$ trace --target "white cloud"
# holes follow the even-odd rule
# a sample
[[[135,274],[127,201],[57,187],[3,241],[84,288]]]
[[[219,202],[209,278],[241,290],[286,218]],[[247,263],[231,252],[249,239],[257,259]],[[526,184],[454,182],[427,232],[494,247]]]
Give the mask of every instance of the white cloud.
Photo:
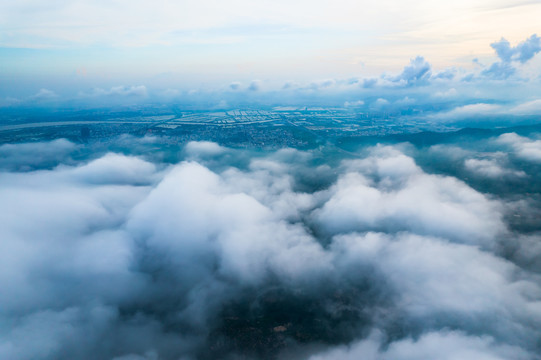
[[[414,164],[413,159],[389,149],[383,148],[373,156],[367,159],[351,163],[348,171],[339,177],[338,181],[330,190],[332,195],[328,201],[317,213],[317,218],[327,231],[334,233],[371,230],[388,232],[411,231],[421,234],[445,237],[460,242],[482,244],[489,246],[495,234],[504,229],[498,205],[454,178],[426,174]]]
[[[336,236],[332,245],[335,252],[343,254],[338,258],[341,264],[354,267],[355,263],[367,266],[382,274],[384,279],[400,294],[397,304],[407,315],[421,321],[432,318],[434,322],[445,313],[467,314],[473,322],[490,314],[498,314],[502,316],[510,311],[517,316],[516,322],[523,316],[537,316],[534,308],[528,309],[528,301],[521,296],[522,284],[514,278],[514,273],[517,269],[511,263],[469,245],[453,244],[445,240],[402,233],[394,237],[379,233],[368,233],[360,235],[353,234]],[[514,312],[515,305],[521,309]],[[511,319],[501,320],[505,322]]]
[[[457,91],[455,88],[451,88],[445,91],[439,91],[434,94],[435,97],[444,98],[454,97],[457,95]]]
[[[502,209],[506,205],[475,190],[455,178],[425,173],[413,159],[394,148],[377,146],[359,160],[344,161],[338,165],[318,164],[319,152],[285,149],[272,153],[238,151],[207,142],[189,142],[179,156],[198,160],[156,165],[137,157],[110,153],[75,162],[70,156],[78,147],[66,141],[0,146],[10,165],[40,149],[50,149],[51,164],[40,171],[30,166],[25,173],[6,165],[0,175],[0,288],[0,357],[17,360],[40,357],[46,360],[64,358],[144,359],[193,357],[208,352],[216,335],[233,342],[221,323],[230,322],[242,334],[243,324],[262,332],[282,326],[279,335],[288,341],[298,333],[321,336],[308,339],[304,355],[318,350],[313,359],[353,358],[394,359],[443,358],[530,359],[538,348],[541,320],[541,289],[536,275],[499,255],[501,241],[518,241],[503,222]],[[540,257],[537,235],[521,236],[516,258],[530,263]],[[533,141],[507,134],[498,141],[515,146]],[[218,355],[234,355],[235,349],[227,348]],[[391,337],[397,327],[404,333],[401,338]],[[121,138],[123,146],[138,139]],[[333,348],[326,341],[340,344],[351,343]],[[294,320],[306,309],[303,321]],[[275,324],[278,315],[286,320]]]
[[[125,86],[114,86],[107,90],[99,88],[94,88],[90,94],[80,93],[84,97],[90,96],[91,97],[107,96],[130,97],[147,97],[148,93],[146,86],[142,85],[134,86]]]
[[[498,115],[503,113],[505,109],[502,105],[482,103],[476,103],[478,104],[473,104],[461,106],[455,108],[449,111],[445,112],[436,113],[430,116],[430,117],[438,119],[447,120],[465,119],[472,118],[484,117],[492,115]]]
[[[383,98],[379,98],[372,104],[372,108],[373,107],[378,109],[383,108],[389,105],[390,103],[389,101]]]
[[[231,82],[229,86],[231,90],[238,90],[240,88],[241,84],[240,82]]]
[[[364,101],[360,100],[356,100],[358,101],[347,101],[344,103],[344,107],[360,107],[364,105],[365,104]]]
[[[59,139],[49,142],[39,142],[20,144],[6,144],[0,145],[0,168],[22,171],[40,168],[54,167],[61,162],[65,164],[70,162],[70,154],[78,149],[77,145],[64,139]]]
[[[431,66],[422,56],[418,56],[415,58],[410,60],[410,65],[405,66],[401,74],[395,77],[388,77],[387,79],[393,82],[405,85],[419,85],[426,84],[431,75]]]
[[[534,355],[517,347],[500,345],[493,338],[485,336],[474,336],[456,331],[443,331],[424,334],[419,339],[405,339],[393,342],[386,348],[382,349],[383,340],[381,333],[373,332],[369,338],[355,343],[348,347],[341,347],[310,357],[310,360],[353,360],[357,359],[372,360],[407,360],[428,359],[451,360],[475,360],[479,359],[488,360],[522,359],[523,360],[529,359]]]
[[[55,99],[59,97],[54,91],[48,89],[42,88],[34,95],[29,98],[30,101],[45,101]]]
[[[90,183],[101,184],[148,184],[155,175],[156,169],[154,165],[135,157],[129,157],[110,153],[85,165],[72,170],[71,174],[77,178]]]
[[[507,79],[516,72],[516,68],[513,62],[525,63],[535,56],[539,52],[541,51],[541,39],[535,34],[534,34],[514,47],[512,47],[506,39],[502,38],[498,41],[491,44],[491,46],[496,52],[501,61],[493,63],[490,67],[482,72],[483,75],[489,76],[498,79]]]
[[[534,162],[541,162],[541,140],[532,140],[526,137],[520,136],[515,133],[508,133],[502,135],[498,137],[497,141],[502,144],[506,144],[511,146],[514,150],[516,155],[522,159]]]
[[[461,120],[476,119],[485,117],[507,115],[523,116],[532,115],[537,115],[541,114],[541,100],[537,99],[522,103],[507,105],[498,104],[480,103],[462,105],[448,111],[443,111],[434,113],[428,116],[429,118],[445,120]],[[434,95],[445,97],[449,95],[456,96],[453,94],[441,93],[437,93]]]
[[[523,177],[527,175],[522,171],[514,171],[510,169],[503,168],[496,160],[492,159],[473,159],[466,159],[464,163],[466,169],[470,171],[475,174],[486,177],[496,179],[506,176],[519,177]]]
[[[541,40],[535,33],[532,36],[520,43],[514,47],[511,47],[510,43],[505,39],[503,38],[500,40],[491,44],[491,46],[496,52],[499,58],[504,62],[518,61],[523,63],[529,60],[539,52],[541,51]]]
[[[261,81],[259,80],[253,80],[250,84],[248,88],[248,90],[253,91],[257,91],[261,90]]]
[[[406,106],[414,104],[417,102],[416,99],[405,96],[405,97],[396,101],[395,104],[402,106]]]
[[[214,156],[219,155],[224,153],[227,149],[213,142],[201,141],[195,142],[197,141],[190,141],[184,148],[187,153],[191,156],[196,156],[194,157],[203,156]]]
[[[537,115],[541,114],[541,99],[537,99],[531,101],[520,104],[510,109],[510,113],[512,114],[521,115]]]

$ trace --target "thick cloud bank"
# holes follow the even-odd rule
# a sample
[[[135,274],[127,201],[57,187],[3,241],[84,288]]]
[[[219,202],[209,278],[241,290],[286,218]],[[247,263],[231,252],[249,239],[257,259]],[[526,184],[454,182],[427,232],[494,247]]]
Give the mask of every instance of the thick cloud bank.
[[[410,146],[375,146],[348,157],[321,149],[308,152],[286,149],[270,153],[228,149],[213,143],[190,143],[178,150],[179,162],[164,163],[144,152],[129,155],[112,151],[83,156],[84,148],[66,141],[13,145],[1,147],[0,199],[0,359],[103,359],[128,360],[185,359],[449,359],[541,359],[541,236],[538,228],[518,223],[540,213],[536,196],[490,190],[486,182],[539,183],[535,138],[506,134],[489,140],[483,153],[446,144],[420,152]],[[430,166],[429,156],[437,156],[454,174]],[[38,159],[29,157],[30,150],[49,148]],[[512,149],[508,158],[501,154],[503,149]]]

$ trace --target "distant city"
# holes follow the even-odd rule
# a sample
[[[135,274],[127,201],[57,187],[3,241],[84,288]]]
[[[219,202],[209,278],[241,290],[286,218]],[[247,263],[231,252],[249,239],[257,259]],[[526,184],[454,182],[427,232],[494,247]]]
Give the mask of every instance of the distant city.
[[[416,120],[396,114],[382,112],[376,113],[360,112],[344,108],[276,107],[270,110],[260,110],[186,111],[174,108],[134,108],[120,111],[76,110],[66,112],[56,111],[52,113],[35,115],[31,113],[15,116],[5,115],[0,128],[0,143],[8,143],[65,138],[75,141],[105,140],[125,133],[137,136],[153,135],[162,137],[164,142],[181,142],[197,140],[207,140],[230,146],[247,147],[256,146],[270,148],[291,147],[299,148],[315,146],[319,142],[342,137],[384,136],[394,134],[409,134],[423,131],[444,132],[458,129],[449,125]]]

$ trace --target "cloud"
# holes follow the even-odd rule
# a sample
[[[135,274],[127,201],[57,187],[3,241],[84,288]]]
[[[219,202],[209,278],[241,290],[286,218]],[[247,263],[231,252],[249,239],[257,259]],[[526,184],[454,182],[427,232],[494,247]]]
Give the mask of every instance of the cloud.
[[[416,85],[422,85],[427,84],[429,79],[431,75],[431,67],[429,63],[421,56],[417,56],[416,58],[410,60],[410,65],[405,66],[401,74],[395,77],[389,77],[388,79],[393,82],[409,86]]]
[[[458,106],[451,110],[435,112],[427,116],[430,118],[445,120],[469,120],[489,117],[506,115],[521,116],[541,115],[541,101],[537,99],[537,100],[528,101],[523,103],[513,104],[482,103],[478,103]],[[438,95],[447,96],[447,94],[440,94],[436,93],[437,97]]]
[[[525,172],[521,171],[515,171],[501,167],[497,161],[493,159],[467,159],[464,163],[465,168],[469,171],[475,174],[486,177],[496,179],[500,178],[504,176],[511,176],[522,177],[526,176]]]
[[[210,98],[215,105],[222,99],[227,102],[217,107],[222,108],[235,108],[247,100],[233,94],[239,91],[253,92],[249,101],[265,105],[272,98],[273,103],[296,107],[300,107],[309,105],[313,107],[337,107],[352,99],[362,99],[368,104],[379,98],[387,99],[394,105],[398,99],[408,96],[417,100],[415,108],[409,114],[425,114],[435,111],[445,113],[452,106],[459,107],[472,105],[476,103],[497,104],[508,104],[525,99],[527,94],[535,93],[536,84],[531,81],[526,87],[517,87],[530,79],[534,79],[538,74],[533,60],[538,37],[534,35],[514,47],[501,41],[494,45],[502,55],[497,61],[473,70],[457,67],[445,68],[437,71],[433,69],[427,58],[420,56],[414,57],[398,74],[384,73],[379,76],[353,77],[344,73],[342,78],[334,77],[324,80],[311,81],[303,75],[304,81],[282,83],[279,79],[273,80],[234,81],[220,85],[214,88],[200,88],[196,96],[187,87],[181,94],[193,95],[189,105],[197,109],[208,108]],[[173,78],[168,75],[165,83],[154,84],[157,88],[153,90],[144,85],[121,85],[108,88],[100,87],[81,92],[71,98],[59,97],[67,105],[75,103],[79,105],[83,104],[98,105],[104,101],[121,104],[148,103],[149,100],[168,103],[175,98],[183,103],[189,101],[179,96],[181,92],[174,90]],[[492,86],[492,80],[509,80],[508,86],[517,86],[506,98],[499,87]],[[435,108],[427,103],[430,98],[442,99]],[[390,106],[389,109],[401,111],[399,106]],[[16,105],[9,102],[4,100],[4,106]],[[373,107],[374,112],[383,108]],[[414,94],[409,92],[415,86]],[[507,51],[514,55],[505,55]]]
[[[510,204],[496,194],[482,192],[453,176],[431,173],[413,157],[416,152],[407,146],[377,146],[364,149],[353,160],[328,148],[305,151],[283,149],[273,152],[231,149],[209,142],[190,142],[180,149],[167,148],[152,156],[139,138],[125,137],[103,144],[76,145],[65,140],[46,143],[3,145],[0,149],[5,166],[0,167],[0,288],[0,357],[12,359],[97,359],[138,360],[219,357],[279,358],[285,356],[318,359],[349,358],[398,359],[439,358],[535,359],[539,351],[541,290],[535,264],[541,255],[537,234],[518,234],[506,223]],[[458,162],[484,172],[506,171],[500,162],[480,160],[499,159],[496,154],[480,154],[464,149]],[[494,146],[510,146],[517,154],[538,141],[509,134],[498,138]],[[118,144],[133,151],[128,155],[110,151]],[[513,257],[503,251],[520,241]],[[42,152],[46,155],[32,163],[29,154]],[[172,157],[172,150],[180,161],[164,162],[159,159]],[[155,152],[161,142],[155,140],[149,145]]]
[[[231,82],[229,86],[231,90],[238,90],[240,88],[241,84],[240,82]]]
[[[348,166],[351,170],[344,173],[331,190],[333,196],[316,214],[318,220],[325,230],[333,234],[366,230],[389,232],[412,231],[419,234],[445,237],[459,242],[463,241],[490,246],[490,242],[497,232],[503,230],[499,206],[455,179],[424,174],[415,164],[412,159],[389,148],[379,148],[370,159],[353,162]],[[362,170],[362,175],[353,170]]]
[[[214,250],[219,252],[221,258],[218,267],[218,272],[225,276],[231,276],[248,282],[261,281],[266,271],[271,270],[283,276],[297,276],[308,271],[314,271],[312,260],[324,261],[325,256],[318,244],[310,241],[310,237],[301,229],[294,226],[288,226],[273,215],[270,209],[248,194],[235,192],[236,183],[243,181],[244,174],[238,174],[222,179],[197,163],[183,163],[169,174],[148,198],[134,209],[133,218],[128,225],[129,229],[143,236],[151,247],[163,248],[174,253],[178,265],[198,259],[203,262],[197,267],[210,265],[205,264],[205,259],[212,260]],[[200,269],[202,275],[212,269]],[[157,208],[163,208],[163,215],[159,215]],[[155,224],[149,227],[145,224]]]
[[[101,96],[134,97],[147,97],[148,93],[146,86],[142,85],[134,86],[125,86],[116,86],[109,88],[111,89],[105,90],[100,88],[96,88],[89,94],[83,94],[83,96],[95,96],[93,97]]]
[[[528,360],[533,355],[517,347],[501,345],[496,342],[493,338],[485,336],[481,337],[473,336],[456,331],[443,331],[441,332],[433,332],[422,335],[419,339],[405,339],[392,343],[382,350],[383,339],[381,334],[377,332],[373,333],[368,339],[355,343],[348,347],[342,347],[328,351],[322,354],[312,356],[309,360],[352,360],[356,359],[377,360],[409,360],[435,358],[445,360],[470,360],[479,359],[502,360],[512,358]]]
[[[481,251],[477,247],[464,244],[454,244],[440,238],[435,238],[401,233],[394,236],[378,233],[356,234],[336,236],[332,245],[335,252],[344,254],[339,260],[345,267],[357,265],[369,269],[379,275],[374,281],[378,278],[383,279],[392,291],[387,295],[396,294],[395,306],[396,311],[406,318],[407,327],[415,334],[430,333],[430,329],[461,328],[477,336],[484,335],[496,339],[506,339],[506,344],[523,348],[525,354],[530,351],[522,346],[536,337],[529,332],[536,331],[534,324],[528,325],[522,320],[529,317],[538,318],[538,311],[535,302],[522,295],[526,293],[534,294],[539,289],[533,276],[525,279],[515,275],[519,269],[513,264],[488,252]],[[479,327],[480,322],[484,322],[484,326]],[[384,320],[381,327],[385,327]]]
[[[261,90],[261,81],[259,80],[253,80],[250,84],[248,88],[249,91],[257,91]]]
[[[380,109],[388,106],[390,103],[389,101],[383,98],[378,98],[377,100],[372,103],[372,107],[378,109]]]
[[[396,101],[395,102],[396,105],[403,106],[408,106],[416,103],[416,99],[405,96],[405,97]]]
[[[293,81],[286,81],[282,87],[283,90],[287,90],[300,87],[299,86],[299,84]]]
[[[227,149],[213,142],[200,141],[198,142],[192,141],[185,145],[185,150],[189,155],[194,156],[215,156],[224,153]]]
[[[516,73],[516,68],[511,63],[507,62],[495,62],[487,69],[483,70],[481,74],[496,79],[502,80],[508,78]]]
[[[379,79],[373,78],[369,79],[363,79],[362,86],[364,88],[371,88],[375,86],[377,84],[378,80]]]
[[[438,112],[430,116],[437,119],[448,120],[464,119],[473,118],[484,117],[494,115],[499,115],[506,111],[503,106],[496,104],[479,103],[475,104],[472,104],[460,106],[446,112]]]
[[[55,99],[59,97],[54,91],[48,89],[42,88],[34,95],[29,98],[29,101],[46,101]]]
[[[526,137],[519,136],[515,133],[508,133],[502,135],[498,137],[497,141],[502,144],[510,145],[514,150],[516,155],[520,158],[528,161],[537,162],[541,162],[541,140],[532,140]]]
[[[509,41],[503,38],[500,40],[491,44],[491,47],[495,50],[497,55],[500,59],[500,62],[495,62],[487,69],[483,70],[482,74],[497,79],[506,79],[515,74],[516,70],[515,65],[512,63],[516,62],[523,64],[533,58],[537,53],[541,51],[541,39],[534,33],[530,38],[528,38],[514,47],[510,45]]]
[[[535,33],[531,37],[525,40],[514,47],[511,47],[510,43],[505,39],[503,38],[500,40],[491,44],[491,46],[496,52],[499,58],[504,62],[508,63],[512,61],[517,61],[521,63],[525,63],[532,58],[539,52],[541,51],[541,40]]]
[[[432,79],[437,80],[452,80],[456,75],[457,69],[453,68],[449,68],[432,75]]]
[[[358,101],[347,101],[344,103],[344,107],[360,107],[364,105],[365,104],[364,101],[360,100],[356,100]]]
[[[518,115],[537,115],[541,114],[541,99],[537,99],[535,100],[529,101],[518,105],[510,109],[510,113]]]
[[[336,80],[334,79],[328,79],[326,80],[321,81],[317,82],[314,82],[310,84],[310,88],[315,90],[316,89],[323,89],[330,88],[336,85]]]
[[[72,175],[86,182],[97,184],[103,183],[108,184],[146,184],[150,182],[156,171],[155,166],[138,158],[118,155],[113,153],[108,153],[102,157],[91,162],[83,166],[78,167],[71,172]]]
[[[60,139],[49,142],[40,142],[20,144],[6,144],[0,145],[0,169],[15,171],[25,171],[53,167],[61,163],[70,163],[70,154],[77,150],[78,146],[71,142],[64,139]]]
[[[491,44],[491,46],[496,52],[496,53],[501,60],[505,62],[510,62],[516,50],[516,49],[511,48],[510,43],[506,40],[503,38],[499,41],[495,42]]]

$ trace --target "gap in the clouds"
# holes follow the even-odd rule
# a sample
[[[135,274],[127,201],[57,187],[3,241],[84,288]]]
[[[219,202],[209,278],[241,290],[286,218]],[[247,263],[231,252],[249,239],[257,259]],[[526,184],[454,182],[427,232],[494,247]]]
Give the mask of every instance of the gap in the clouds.
[[[272,358],[285,348],[317,343],[326,344],[339,344],[352,341],[356,337],[362,334],[367,335],[367,330],[373,325],[371,318],[374,312],[372,308],[376,296],[381,307],[386,301],[366,278],[366,283],[358,282],[339,287],[321,278],[317,283],[298,286],[292,289],[278,281],[273,286],[273,281],[268,281],[265,288],[249,288],[244,290],[239,297],[224,305],[219,315],[221,321],[219,326],[209,334],[209,340],[212,351],[210,357],[217,356],[222,353],[235,352],[246,355],[267,358]],[[344,279],[345,284],[349,280]],[[363,305],[359,306],[359,300]]]

